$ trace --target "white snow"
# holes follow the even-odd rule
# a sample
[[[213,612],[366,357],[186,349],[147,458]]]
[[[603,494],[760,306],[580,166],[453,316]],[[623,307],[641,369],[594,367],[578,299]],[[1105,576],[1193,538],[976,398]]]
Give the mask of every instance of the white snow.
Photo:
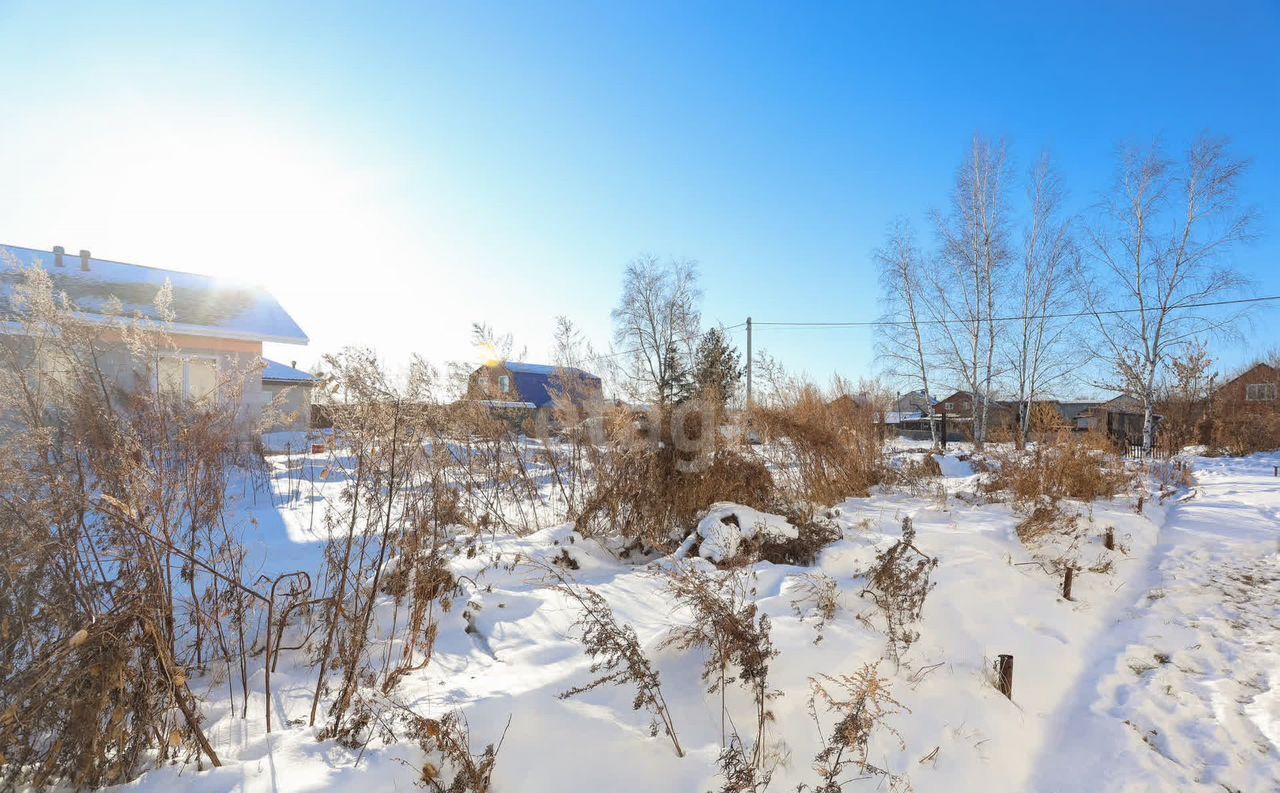
[[[722,562],[736,557],[743,541],[752,539],[759,535],[778,540],[799,537],[798,530],[783,517],[766,513],[738,504],[723,502],[712,505],[705,516],[700,520],[695,533],[700,538],[699,555],[714,562]]]
[[[1163,501],[1150,495],[1140,515],[1134,498],[1064,506],[1079,514],[1076,531],[1027,548],[1015,536],[1020,517],[1006,504],[923,498],[889,491],[846,501],[831,511],[842,535],[811,568],[760,563],[738,571],[753,576],[756,604],[770,617],[779,654],[771,666],[770,745],[784,759],[769,790],[788,791],[815,780],[810,762],[821,741],[807,708],[810,677],[851,672],[876,660],[906,711],[891,719],[903,743],[884,733],[872,742],[871,762],[908,777],[917,792],[1280,791],[1280,527],[1280,479],[1271,476],[1280,454],[1240,459],[1194,458],[1195,484]],[[719,788],[715,762],[720,749],[719,699],[700,678],[703,655],[660,646],[672,627],[691,617],[673,606],[656,571],[670,560],[624,561],[562,525],[521,537],[498,534],[482,553],[454,564],[467,577],[471,634],[461,607],[443,615],[433,662],[401,685],[400,697],[425,716],[462,708],[478,746],[497,740],[511,719],[494,773],[494,793],[698,793]],[[173,765],[149,773],[126,789],[143,793],[174,790],[279,792],[413,790],[420,753],[412,744],[372,745],[361,755],[317,738],[306,724],[315,672],[301,651],[283,657],[272,682],[277,732],[263,734],[262,668],[255,667],[247,721],[227,701],[228,683],[215,668],[199,681],[208,693],[205,717],[226,767],[201,772]],[[578,563],[573,578],[605,596],[621,621],[633,626],[658,671],[686,757],[677,758],[665,736],[649,737],[647,716],[631,708],[632,690],[604,687],[565,701],[555,695],[587,680],[590,661],[569,634],[574,608],[513,563],[518,557],[548,559],[564,553]],[[343,482],[326,476],[325,454],[272,458],[271,490],[246,478],[230,492],[244,520],[254,574],[319,567],[323,500],[337,497]],[[914,523],[917,547],[939,559],[919,634],[898,667],[888,659],[874,603],[859,595],[876,553],[898,538],[904,516]],[[707,560],[729,559],[756,533],[793,538],[797,529],[783,519],[734,504],[716,504],[690,533]],[[821,572],[837,581],[840,609],[815,645],[815,627],[796,613],[803,575]],[[938,456],[949,491],[972,490],[980,475],[953,456]],[[991,685],[990,664],[1002,652],[1016,657],[1012,702]],[[1056,563],[1078,564],[1072,601],[1062,599]],[[750,720],[751,702],[731,685],[728,708],[740,725]],[[1106,527],[1115,529],[1116,551],[1101,547]],[[869,780],[847,784],[849,791],[884,789]]]

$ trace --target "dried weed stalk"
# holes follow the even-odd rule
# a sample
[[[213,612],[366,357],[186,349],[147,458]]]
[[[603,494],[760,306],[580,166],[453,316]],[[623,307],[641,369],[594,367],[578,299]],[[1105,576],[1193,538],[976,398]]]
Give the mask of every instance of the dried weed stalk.
[[[667,591],[675,602],[690,609],[694,618],[690,624],[676,627],[663,644],[684,650],[702,648],[708,652],[702,675],[703,681],[710,684],[708,693],[720,693],[722,722],[722,745],[729,750],[725,693],[726,685],[736,681],[751,692],[755,708],[755,732],[751,763],[757,771],[762,771],[765,761],[765,742],[766,724],[773,719],[767,703],[776,695],[768,686],[769,665],[778,652],[771,641],[771,620],[754,604],[754,589],[749,585],[747,576],[736,572],[705,571],[694,565],[679,565],[665,573]],[[736,677],[729,676],[732,668],[736,668]]]
[[[859,774],[859,779],[874,777],[888,779],[891,791],[910,791],[910,786],[907,780],[869,762],[870,742],[879,731],[892,735],[903,751],[905,746],[899,733],[886,722],[888,718],[908,709],[892,697],[888,679],[879,676],[877,664],[866,664],[856,674],[833,677],[825,675],[810,679],[811,691],[809,710],[822,736],[822,722],[818,712],[818,703],[822,703],[826,712],[838,716],[829,736],[823,736],[823,747],[816,755],[812,766],[821,781],[815,786],[801,785],[799,790],[817,793],[840,793],[851,780],[845,777],[852,770]]]
[[[492,775],[506,732],[506,728],[498,742],[489,744],[477,754],[472,751],[470,728],[464,714],[458,710],[450,711],[439,719],[422,717],[405,710],[409,737],[417,742],[427,757],[419,770],[418,785],[436,793],[490,793]]]
[[[799,576],[798,595],[791,603],[797,617],[803,622],[812,616],[815,630],[814,645],[823,641],[823,631],[835,616],[839,608],[839,589],[837,580],[819,570]]]
[[[556,565],[533,561],[528,564],[539,572],[549,588],[565,596],[577,606],[578,614],[570,630],[582,642],[587,653],[592,659],[590,674],[594,676],[590,682],[564,691],[558,697],[565,699],[608,685],[634,686],[636,692],[632,709],[648,711],[651,716],[650,734],[655,736],[661,731],[671,739],[677,756],[684,757],[670,713],[662,692],[659,674],[645,654],[633,627],[619,622],[605,599],[592,589],[578,584]]]
[[[911,626],[920,618],[927,595],[935,585],[929,580],[931,574],[938,564],[938,559],[927,555],[915,545],[915,530],[909,517],[903,517],[902,538],[878,555],[862,594],[871,596],[885,617],[889,651],[896,662],[904,652],[920,635]]]

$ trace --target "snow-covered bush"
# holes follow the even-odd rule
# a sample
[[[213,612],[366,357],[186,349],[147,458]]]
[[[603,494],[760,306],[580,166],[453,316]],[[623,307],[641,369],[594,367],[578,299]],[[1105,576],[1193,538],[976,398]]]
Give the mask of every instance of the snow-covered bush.
[[[743,505],[724,502],[712,505],[698,522],[697,527],[686,537],[676,554],[680,556],[694,553],[720,566],[736,566],[762,560],[782,564],[811,565],[819,551],[839,538],[840,532],[833,522],[821,515],[809,513],[792,518],[760,511]]]

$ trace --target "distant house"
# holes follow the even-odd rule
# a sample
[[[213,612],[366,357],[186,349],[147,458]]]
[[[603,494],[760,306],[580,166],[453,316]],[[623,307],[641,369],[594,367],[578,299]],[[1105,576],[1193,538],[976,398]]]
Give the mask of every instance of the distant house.
[[[311,374],[295,368],[296,362],[287,365],[265,358],[265,367],[261,374],[263,396],[269,403],[283,393],[279,409],[284,416],[283,420],[270,428],[271,430],[290,429],[304,429],[310,426],[311,416],[312,390],[315,384],[315,379]]]
[[[1089,427],[1089,417],[1085,415],[1103,403],[1097,400],[1077,400],[1075,401],[1056,401],[1055,405],[1062,419],[1064,425],[1074,431],[1086,431]]]
[[[305,345],[309,338],[274,297],[261,287],[237,284],[211,276],[92,258],[88,250],[69,257],[61,246],[45,251],[0,244],[0,333],[12,335],[22,332],[15,320],[12,298],[26,268],[40,268],[48,274],[56,292],[65,294],[78,310],[77,320],[102,327],[101,337],[106,354],[102,362],[104,372],[123,388],[168,388],[188,399],[203,399],[214,393],[223,373],[231,371],[251,371],[240,398],[247,419],[270,401],[272,392],[282,387],[283,380],[270,380],[261,373],[276,371],[270,363],[260,372],[264,342]],[[109,311],[115,304],[126,317],[137,315],[160,322],[154,300],[166,282],[172,287],[172,318],[159,324],[175,348],[151,361],[136,361],[113,326]],[[308,416],[304,413],[291,422],[289,428],[306,428]],[[290,399],[304,399],[301,393]]]
[[[1145,416],[1142,402],[1134,397],[1122,394],[1104,402],[1098,403],[1079,414],[1077,421],[1083,424],[1086,431],[1105,432],[1107,436],[1122,444],[1137,445],[1142,443],[1142,439]]]
[[[1218,387],[1213,396],[1215,413],[1224,418],[1234,415],[1257,413],[1268,413],[1280,411],[1280,371],[1268,363],[1256,363],[1239,375]]]
[[[975,405],[980,406],[982,401],[974,399],[971,393],[961,390],[953,393],[935,404],[935,411],[946,414],[948,423],[965,427],[967,432],[972,432],[972,423],[975,416]],[[1015,425],[1017,414],[1017,404],[991,399],[988,404],[987,417],[988,429],[1003,427],[1011,430]]]
[[[934,405],[934,400],[921,389],[896,395],[892,411],[903,414],[914,412],[927,415],[929,406]]]
[[[482,365],[473,372],[469,379],[468,398],[509,415],[526,415],[553,423],[553,413],[557,398],[563,406],[575,407],[581,412],[604,400],[601,378],[580,369],[522,362],[508,361]]]
[[[1280,370],[1270,364],[1258,362],[1241,373],[1214,389],[1209,398],[1195,409],[1201,443],[1211,443],[1218,432],[1225,432],[1227,437],[1261,437],[1271,433],[1280,412]]]

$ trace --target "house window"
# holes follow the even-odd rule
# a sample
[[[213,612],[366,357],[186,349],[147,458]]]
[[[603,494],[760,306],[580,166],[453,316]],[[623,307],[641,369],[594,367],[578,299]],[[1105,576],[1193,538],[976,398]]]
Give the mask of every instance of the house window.
[[[500,375],[498,379],[500,392],[507,395],[510,391],[510,377],[506,375]]]
[[[162,356],[157,361],[156,382],[160,391],[194,400],[204,399],[215,392],[217,385],[217,363],[216,358],[205,356]]]
[[[1275,401],[1277,389],[1275,383],[1262,383],[1260,384],[1248,384],[1246,387],[1246,401]]]
[[[952,402],[944,402],[944,410],[948,412],[952,412],[954,408]]]

